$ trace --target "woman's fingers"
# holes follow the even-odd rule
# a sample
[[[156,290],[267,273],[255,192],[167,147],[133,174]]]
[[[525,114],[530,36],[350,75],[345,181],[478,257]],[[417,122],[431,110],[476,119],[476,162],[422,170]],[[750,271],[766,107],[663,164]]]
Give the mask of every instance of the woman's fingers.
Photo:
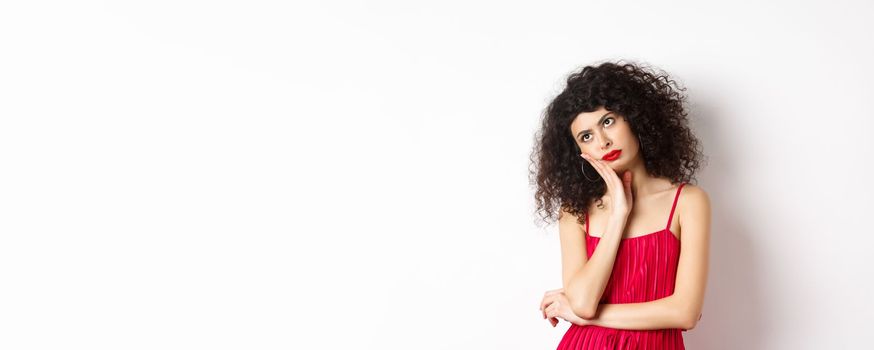
[[[632,175],[631,171],[625,171],[622,175],[622,182],[624,191],[626,195],[627,201],[629,203],[633,203],[632,191],[631,187],[632,179]]]
[[[600,163],[597,159],[595,159],[587,154],[581,152],[581,156],[594,167],[599,174],[603,179],[607,179],[603,171],[603,169]]]
[[[558,321],[555,309],[552,304],[549,306],[545,312],[545,316],[549,321],[554,328],[558,323]]]
[[[601,163],[596,159],[592,157],[587,154],[583,153],[582,155],[596,170],[602,178],[606,179],[605,173],[604,175],[604,170]]]
[[[547,303],[548,306],[545,306],[541,307],[541,311],[544,319],[548,318],[547,317],[547,311],[552,304],[552,301],[550,301],[548,305]]]
[[[548,292],[547,293],[542,300],[540,305],[540,309],[541,311],[545,310],[545,308],[553,302],[554,298],[553,296],[554,294],[555,293],[551,294]]]
[[[586,153],[586,158],[598,172],[607,184],[607,189],[615,189],[616,181],[611,181],[616,174],[604,161],[595,158],[587,154]]]
[[[558,289],[552,290],[546,292],[546,296],[547,295],[557,294],[563,292],[563,288]]]
[[[583,153],[581,155],[596,169],[604,180],[609,192],[617,191],[620,190],[621,182],[617,175],[615,171],[611,168],[604,162],[600,160],[593,158],[587,154]]]
[[[630,211],[630,206],[632,202],[630,194],[630,184],[626,184],[624,172],[621,176],[605,162],[594,158],[582,152],[581,156],[587,160],[599,173],[604,181],[607,188],[607,195],[611,200],[613,208],[622,211]]]
[[[556,297],[562,293],[564,289],[560,287],[560,289],[551,290],[546,292],[540,304],[540,309],[544,316],[544,318],[546,317],[545,310],[555,301]]]
[[[610,189],[616,191],[622,191],[622,184],[621,180],[615,170],[613,170],[606,162],[598,160],[604,174],[605,183],[606,181]]]

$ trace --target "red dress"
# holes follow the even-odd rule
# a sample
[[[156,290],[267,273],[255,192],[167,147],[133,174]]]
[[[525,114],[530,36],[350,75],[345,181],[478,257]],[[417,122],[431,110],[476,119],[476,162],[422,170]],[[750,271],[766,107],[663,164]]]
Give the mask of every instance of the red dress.
[[[649,234],[622,239],[618,248],[613,269],[600,302],[602,304],[638,303],[656,300],[673,294],[680,249],[680,241],[670,229],[671,222],[680,192],[685,183],[681,183],[676,192],[666,228]],[[668,350],[685,349],[682,334],[683,329],[634,330],[617,329],[591,325],[581,326],[572,323],[558,345],[558,350],[601,349],[664,349]],[[588,236],[588,215],[586,214],[586,235],[587,255],[590,259],[601,237]]]

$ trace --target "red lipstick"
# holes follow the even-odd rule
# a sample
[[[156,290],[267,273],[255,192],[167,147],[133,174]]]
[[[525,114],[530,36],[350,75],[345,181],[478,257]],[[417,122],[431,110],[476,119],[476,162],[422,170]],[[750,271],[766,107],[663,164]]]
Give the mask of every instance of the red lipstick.
[[[602,158],[602,160],[608,161],[612,161],[618,159],[621,153],[621,150],[615,150],[605,154]]]

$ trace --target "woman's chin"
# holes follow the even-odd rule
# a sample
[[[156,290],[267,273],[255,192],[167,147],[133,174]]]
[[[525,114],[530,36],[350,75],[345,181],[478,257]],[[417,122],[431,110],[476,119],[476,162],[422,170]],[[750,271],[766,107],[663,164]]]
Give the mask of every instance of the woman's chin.
[[[612,169],[618,174],[620,174],[625,171],[628,170],[625,164],[614,164],[616,165],[611,164],[610,167]]]
[[[609,167],[618,173],[620,173],[629,170],[629,163],[627,159],[623,158],[618,159],[607,163]]]

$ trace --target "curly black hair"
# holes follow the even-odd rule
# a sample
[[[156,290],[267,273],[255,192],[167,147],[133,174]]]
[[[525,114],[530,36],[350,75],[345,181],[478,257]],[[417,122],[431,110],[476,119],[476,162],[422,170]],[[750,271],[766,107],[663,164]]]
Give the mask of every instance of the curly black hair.
[[[667,73],[650,65],[618,60],[589,65],[568,75],[565,89],[555,97],[544,111],[540,129],[535,136],[535,145],[530,158],[530,184],[536,186],[536,210],[547,223],[560,217],[557,207],[577,216],[580,225],[589,205],[603,196],[607,189],[603,178],[593,183],[585,179],[580,167],[581,163],[592,169],[586,173],[597,173],[590,164],[581,161],[578,147],[570,131],[570,125],[579,113],[596,111],[601,107],[619,114],[629,122],[631,129],[639,138],[643,152],[641,152],[647,173],[654,177],[667,177],[674,185],[683,182],[695,182],[694,175],[700,165],[703,154],[699,142],[688,126],[687,113],[684,104],[687,97],[680,92],[687,90],[668,77]]]

